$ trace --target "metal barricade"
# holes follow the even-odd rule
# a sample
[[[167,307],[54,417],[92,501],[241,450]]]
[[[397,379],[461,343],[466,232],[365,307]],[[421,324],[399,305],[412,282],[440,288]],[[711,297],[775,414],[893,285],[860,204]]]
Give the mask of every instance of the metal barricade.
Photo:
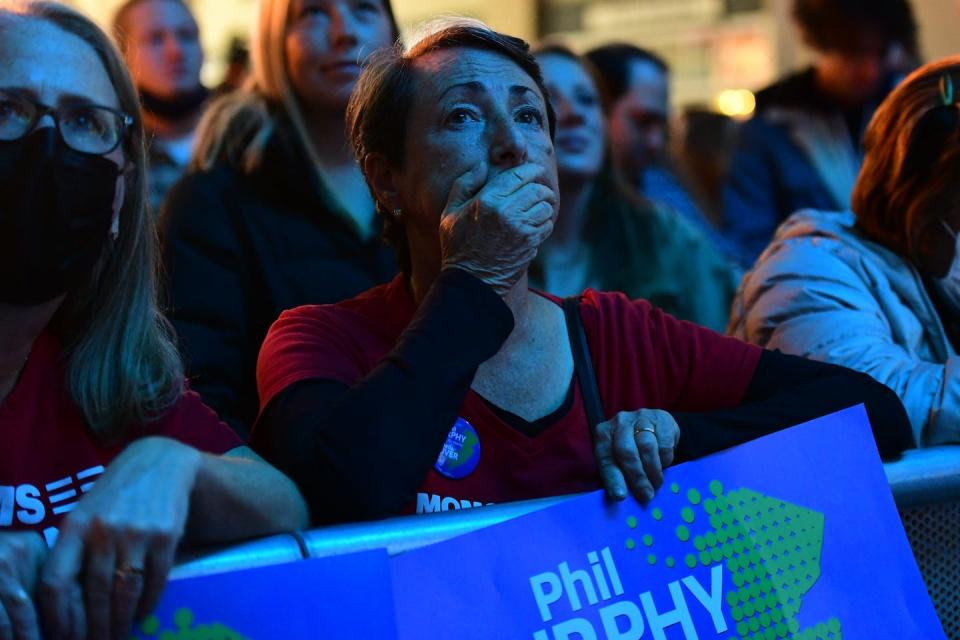
[[[570,496],[560,496],[535,500],[495,505],[429,514],[393,518],[377,522],[334,526],[310,531],[303,535],[309,557],[316,558],[382,548],[387,550],[391,555],[435,543],[519,517],[561,502]]]
[[[215,550],[205,549],[193,550],[179,557],[177,565],[171,573],[171,578],[184,578],[286,563],[305,559],[304,548],[297,535],[277,535],[242,543]]]
[[[899,461],[885,465],[885,470],[898,506],[902,520],[916,560],[947,637],[953,640],[960,640],[960,445],[910,451]]]
[[[332,526],[292,535],[275,536],[238,545],[211,553],[198,552],[180,562],[171,577],[186,577],[291,562],[307,557],[317,558],[382,548],[393,554],[435,543],[516,518],[553,505],[567,498],[563,496],[432,514],[394,518],[377,522]],[[901,460],[884,465],[886,473],[917,562],[947,636],[951,640],[960,640],[960,445],[910,451]]]

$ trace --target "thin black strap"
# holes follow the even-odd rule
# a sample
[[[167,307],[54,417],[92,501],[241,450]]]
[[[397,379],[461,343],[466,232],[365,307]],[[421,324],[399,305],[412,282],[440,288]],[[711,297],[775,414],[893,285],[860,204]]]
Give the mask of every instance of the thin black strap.
[[[585,410],[592,434],[600,423],[604,421],[603,406],[598,387],[586,335],[580,314],[580,296],[571,296],[563,300],[563,308],[577,377],[583,398]]]

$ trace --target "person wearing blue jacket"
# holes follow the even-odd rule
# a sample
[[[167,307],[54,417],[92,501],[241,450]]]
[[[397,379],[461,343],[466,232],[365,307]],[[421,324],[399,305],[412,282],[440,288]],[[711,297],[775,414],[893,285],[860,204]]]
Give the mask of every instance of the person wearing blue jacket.
[[[731,164],[723,197],[723,226],[726,237],[740,248],[740,261],[749,267],[771,239],[775,228],[791,214],[802,209],[849,210],[850,195],[862,161],[861,138],[874,110],[916,58],[916,25],[908,0],[793,0],[793,15],[806,44],[817,54],[813,66],[788,77],[757,93],[756,115],[744,125]]]

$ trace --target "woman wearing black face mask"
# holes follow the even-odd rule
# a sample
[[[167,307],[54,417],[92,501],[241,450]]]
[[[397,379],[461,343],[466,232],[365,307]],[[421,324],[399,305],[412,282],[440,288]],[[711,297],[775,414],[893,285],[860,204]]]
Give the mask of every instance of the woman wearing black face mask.
[[[0,179],[0,637],[38,638],[41,625],[47,637],[127,637],[134,618],[145,615],[157,601],[180,541],[213,542],[296,528],[305,522],[305,505],[290,482],[247,449],[183,383],[182,368],[156,305],[153,221],[145,212],[143,129],[130,79],[107,37],[86,18],[56,3],[0,4]]]
[[[867,131],[865,161],[853,194],[853,213],[807,211],[796,214],[779,229],[773,242],[743,282],[734,305],[732,328],[737,336],[765,346],[851,367],[868,373],[897,392],[910,415],[916,441],[921,446],[960,442],[960,254],[957,233],[960,228],[960,55],[929,64],[915,72],[882,104]]]

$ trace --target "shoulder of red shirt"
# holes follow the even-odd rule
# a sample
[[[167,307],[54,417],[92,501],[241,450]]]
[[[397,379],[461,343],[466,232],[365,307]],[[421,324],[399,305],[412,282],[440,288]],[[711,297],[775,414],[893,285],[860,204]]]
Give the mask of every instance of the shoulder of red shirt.
[[[204,403],[200,395],[186,387],[174,405],[156,420],[148,424],[143,430],[143,435],[155,435],[172,438],[206,453],[220,455],[238,447],[245,446],[245,442]]]
[[[174,404],[155,419],[142,426],[131,426],[122,441],[130,442],[139,437],[152,436],[162,436],[172,438],[205,452],[218,455],[245,444],[241,438],[220,419],[214,411],[204,404],[200,396],[185,383],[183,391]],[[55,376],[43,375],[32,379],[42,384],[53,384],[53,380],[62,380],[61,387],[66,392],[66,360],[60,339],[50,331],[44,331],[35,341],[30,355],[37,366],[54,368]],[[64,393],[61,401],[70,403],[72,410],[79,411],[68,394]]]

